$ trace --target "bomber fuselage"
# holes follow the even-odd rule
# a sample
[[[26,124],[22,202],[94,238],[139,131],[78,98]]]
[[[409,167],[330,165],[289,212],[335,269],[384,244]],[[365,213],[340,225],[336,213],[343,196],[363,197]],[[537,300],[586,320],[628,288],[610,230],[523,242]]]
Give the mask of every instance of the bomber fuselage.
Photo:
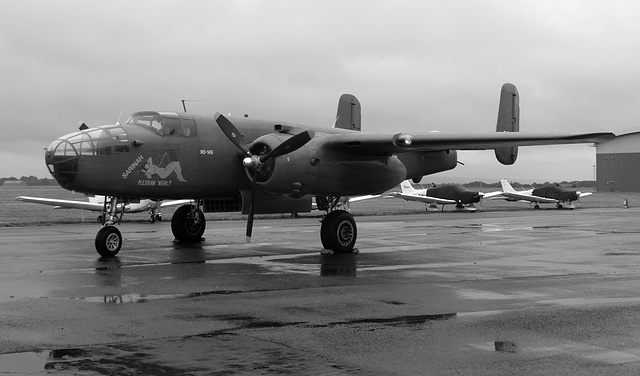
[[[134,198],[194,198],[231,197],[251,187],[251,182],[241,162],[244,156],[219,128],[214,117],[174,112],[137,112],[125,124],[86,129],[60,137],[47,148],[45,158],[49,170],[62,187],[82,193]],[[326,140],[350,131],[332,128],[316,128],[285,123],[268,122],[241,117],[232,120],[254,153],[267,152],[292,135],[312,128],[316,136],[303,147],[288,154],[273,159],[273,164],[264,170],[269,174],[257,182],[259,187],[267,192],[295,197],[312,195],[350,196],[384,192],[398,185],[402,180],[452,168],[455,164],[455,152],[406,153],[399,158],[395,156],[366,157],[350,154],[346,155],[323,147]]]

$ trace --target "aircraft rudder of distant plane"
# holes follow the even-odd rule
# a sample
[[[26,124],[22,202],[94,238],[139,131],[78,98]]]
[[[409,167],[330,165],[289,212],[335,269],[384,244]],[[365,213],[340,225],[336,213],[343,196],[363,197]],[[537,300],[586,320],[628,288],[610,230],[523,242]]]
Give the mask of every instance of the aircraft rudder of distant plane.
[[[335,124],[331,127],[315,127],[277,121],[259,120],[247,117],[208,116],[189,113],[151,111],[135,112],[125,123],[85,129],[61,137],[51,143],[45,152],[45,160],[50,172],[62,187],[82,193],[110,197],[109,210],[104,212],[107,220],[96,236],[95,245],[100,256],[116,256],[122,245],[122,236],[115,224],[117,204],[137,199],[187,199],[191,202],[178,208],[172,218],[171,227],[176,240],[190,242],[201,240],[206,227],[204,212],[240,211],[247,215],[246,238],[251,240],[254,214],[310,212],[312,197],[327,204],[320,228],[320,239],[324,249],[338,253],[353,252],[357,237],[357,227],[353,215],[338,207],[336,198],[382,194],[408,179],[420,180],[423,176],[455,168],[458,163],[456,150],[473,150],[494,149],[497,159],[504,164],[515,163],[518,146],[599,142],[611,139],[614,135],[608,132],[575,134],[567,133],[519,133],[519,96],[514,84],[504,84],[501,90],[496,132],[476,134],[410,133],[367,133],[361,131],[361,107],[354,95],[346,94],[340,98]]]
[[[540,204],[556,204],[557,209],[574,209],[575,205],[573,203],[581,198],[593,194],[590,192],[583,192],[562,187],[558,185],[546,185],[541,187],[520,191],[516,191],[505,178],[500,181],[503,191],[493,198],[501,198],[510,201],[528,202],[532,205],[534,209],[540,209]]]

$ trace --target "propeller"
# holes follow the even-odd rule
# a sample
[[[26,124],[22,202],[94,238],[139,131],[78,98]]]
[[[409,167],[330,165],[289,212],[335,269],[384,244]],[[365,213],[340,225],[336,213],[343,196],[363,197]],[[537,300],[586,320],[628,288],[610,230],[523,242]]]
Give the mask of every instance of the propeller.
[[[306,131],[291,137],[264,155],[254,155],[243,141],[241,134],[231,121],[221,114],[217,113],[215,116],[215,120],[223,132],[245,155],[242,163],[245,168],[252,170],[252,193],[247,223],[246,236],[247,244],[251,239],[254,213],[256,185],[257,180],[262,168],[266,162],[277,157],[293,152],[303,146],[312,139],[314,135],[313,131]]]

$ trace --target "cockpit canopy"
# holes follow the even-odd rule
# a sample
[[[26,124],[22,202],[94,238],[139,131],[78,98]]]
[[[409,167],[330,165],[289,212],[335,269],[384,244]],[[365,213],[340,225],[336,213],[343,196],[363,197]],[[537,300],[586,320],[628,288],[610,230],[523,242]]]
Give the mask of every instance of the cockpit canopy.
[[[103,126],[101,127],[73,133],[61,137],[50,144],[47,150],[51,156],[69,156],[73,157],[81,155],[109,155],[113,152],[111,146],[115,144],[115,152],[127,152],[129,147],[127,143],[127,134],[121,126]]]
[[[147,111],[134,113],[126,122],[128,124],[136,125],[147,129],[161,136],[178,136],[191,137],[196,136],[196,126],[195,119],[181,117],[178,113],[172,112],[153,112]]]

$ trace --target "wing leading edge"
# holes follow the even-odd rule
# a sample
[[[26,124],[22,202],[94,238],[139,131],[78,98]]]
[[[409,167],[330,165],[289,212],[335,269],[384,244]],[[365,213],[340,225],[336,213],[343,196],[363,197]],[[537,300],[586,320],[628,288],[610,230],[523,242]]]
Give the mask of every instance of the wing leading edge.
[[[497,147],[520,146],[532,146],[564,144],[594,143],[608,141],[616,137],[612,132],[581,133],[533,133],[505,132],[470,134],[452,134],[432,133],[411,135],[402,133],[391,135],[352,132],[331,136],[324,146],[341,152],[354,153],[373,156],[398,154],[415,151],[469,150],[480,150],[493,149]]]
[[[404,199],[408,201],[415,201],[427,203],[440,204],[455,204],[458,202],[450,199],[446,199],[428,196],[423,196],[415,194],[405,194],[398,192],[389,192],[388,195]]]

